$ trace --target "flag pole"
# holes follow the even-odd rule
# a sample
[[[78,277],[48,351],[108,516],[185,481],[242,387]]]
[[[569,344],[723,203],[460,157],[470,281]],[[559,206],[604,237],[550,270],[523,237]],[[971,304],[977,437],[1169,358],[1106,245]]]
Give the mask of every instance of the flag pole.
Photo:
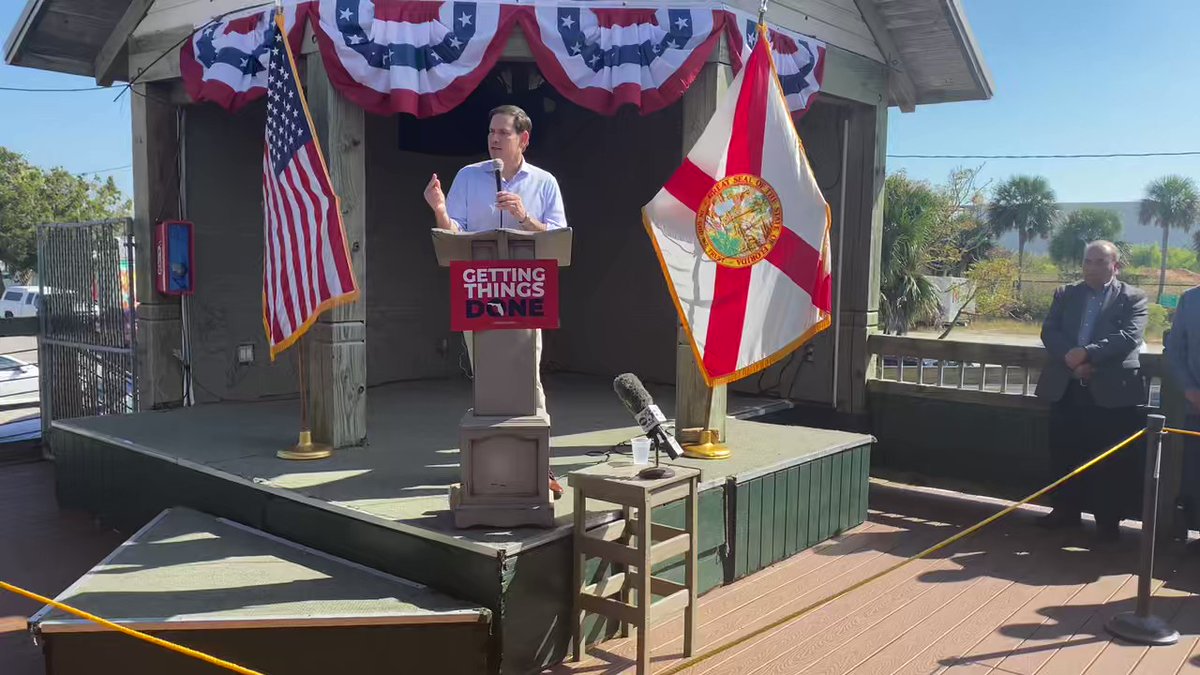
[[[768,0],[761,0],[758,16],[758,26],[765,26],[765,17],[767,9]]]
[[[332,456],[332,447],[326,444],[313,443],[309,417],[308,384],[305,374],[307,358],[306,337],[302,337],[299,341],[298,356],[298,370],[301,413],[301,419],[298,443],[291,447],[277,452],[277,457],[282,459],[299,460],[308,460],[323,459]]]
[[[278,458],[293,460],[312,460],[328,458],[332,455],[332,447],[326,444],[313,443],[309,415],[308,384],[305,374],[308,358],[306,346],[308,336],[303,336],[298,340],[297,361],[297,368],[299,384],[299,397],[301,412],[300,431],[297,445],[276,452]],[[284,4],[283,0],[275,0],[275,18],[282,32]]]

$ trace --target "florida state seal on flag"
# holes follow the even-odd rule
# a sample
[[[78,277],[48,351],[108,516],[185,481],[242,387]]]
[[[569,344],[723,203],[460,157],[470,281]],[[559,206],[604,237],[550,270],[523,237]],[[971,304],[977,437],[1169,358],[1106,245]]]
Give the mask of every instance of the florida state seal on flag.
[[[797,134],[773,64],[765,31],[760,25],[759,38],[744,69],[734,78],[727,95],[681,166],[642,212],[667,282],[703,374],[710,386],[737,380],[768,367],[829,326],[831,305],[829,238],[830,210],[820,191]]]

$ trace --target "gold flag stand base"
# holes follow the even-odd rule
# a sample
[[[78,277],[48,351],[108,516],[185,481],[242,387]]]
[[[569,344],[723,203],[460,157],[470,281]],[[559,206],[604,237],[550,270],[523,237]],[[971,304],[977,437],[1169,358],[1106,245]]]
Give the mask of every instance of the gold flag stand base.
[[[334,454],[331,446],[323,444],[313,444],[310,431],[301,431],[298,444],[287,449],[277,451],[277,457],[290,460],[314,460],[327,458]]]
[[[730,449],[721,441],[719,431],[712,429],[686,429],[681,440],[685,456],[690,458],[716,460],[729,458],[732,454]]]

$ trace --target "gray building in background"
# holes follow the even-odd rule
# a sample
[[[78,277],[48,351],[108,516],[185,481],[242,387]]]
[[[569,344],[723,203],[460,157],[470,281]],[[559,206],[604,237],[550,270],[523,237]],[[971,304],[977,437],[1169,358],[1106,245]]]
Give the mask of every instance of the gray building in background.
[[[1137,220],[1141,201],[1121,202],[1063,203],[1059,204],[1064,217],[1071,212],[1085,208],[1094,208],[1110,210],[1118,214],[1123,227],[1120,239],[1132,245],[1141,244],[1153,244],[1157,245],[1161,243],[1161,229],[1153,225],[1140,225]],[[1049,239],[1034,239],[1026,243],[1026,252],[1037,255],[1048,255]],[[1172,230],[1170,245],[1186,248],[1191,248],[1191,234]],[[1017,236],[1015,232],[1008,232],[999,238],[999,244],[1013,251],[1017,251]]]

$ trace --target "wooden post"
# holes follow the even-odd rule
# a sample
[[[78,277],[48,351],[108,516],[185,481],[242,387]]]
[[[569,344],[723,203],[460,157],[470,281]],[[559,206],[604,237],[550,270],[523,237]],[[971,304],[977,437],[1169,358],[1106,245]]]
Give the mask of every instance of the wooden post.
[[[695,441],[682,432],[686,429],[705,428],[717,431],[722,442],[726,440],[727,389],[725,385],[716,386],[711,392],[697,366],[687,333],[680,327],[678,331],[676,369],[676,436],[682,442]],[[704,130],[733,77],[729,64],[717,61],[706,63],[692,85],[683,95],[682,126],[682,149],[681,156],[685,156]]]
[[[837,408],[839,412],[864,416],[867,412],[866,386],[869,375],[874,369],[873,359],[867,347],[868,336],[877,330],[883,217],[887,119],[888,105],[882,100],[874,106],[854,105],[850,108],[850,130],[846,172],[847,183],[844,226],[841,230],[842,242],[834,242],[844,247],[840,256],[843,264],[841,305],[837,319],[841,322],[841,356],[836,375],[839,379]]]
[[[137,302],[137,368],[140,407],[145,410],[177,406],[182,402],[182,366],[174,354],[181,344],[180,298],[157,294],[153,281],[153,226],[162,220],[179,217],[179,196],[180,192],[178,107],[171,103],[171,92],[168,86],[156,83],[134,85],[131,100],[134,193],[135,291]]]
[[[309,105],[335,190],[340,199],[343,221],[350,248],[352,266],[360,291],[359,301],[327,311],[305,339],[310,341],[310,387],[309,408],[314,442],[329,444],[335,448],[363,445],[366,441],[366,235],[365,122],[363,109],[345,99],[332,88],[319,53],[314,52],[307,55],[306,89]]]

